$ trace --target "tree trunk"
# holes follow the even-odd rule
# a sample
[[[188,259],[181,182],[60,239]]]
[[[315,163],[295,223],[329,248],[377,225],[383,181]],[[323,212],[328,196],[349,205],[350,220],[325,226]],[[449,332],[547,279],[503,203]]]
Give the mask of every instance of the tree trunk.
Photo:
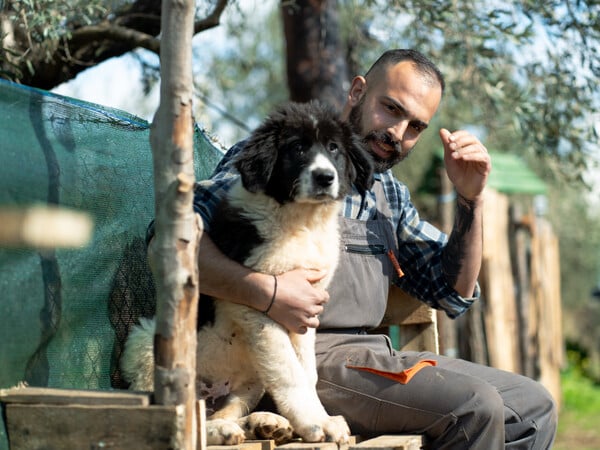
[[[325,100],[340,111],[345,101],[346,90],[349,86],[348,70],[340,37],[336,0],[297,0],[293,2],[283,2],[282,9],[284,31],[287,48],[287,70],[288,84],[291,101],[306,102],[312,99]]]
[[[162,8],[161,75],[161,97],[159,107],[154,118],[151,132],[155,185],[155,227],[156,233],[149,250],[150,263],[156,280],[157,296],[157,325],[154,343],[155,351],[155,396],[157,403],[165,405],[185,404],[184,448],[191,450],[196,448],[197,425],[195,411],[196,326],[198,292],[197,256],[199,233],[198,223],[192,208],[194,175],[193,164],[192,73],[192,44],[194,9],[194,0],[164,0]]]

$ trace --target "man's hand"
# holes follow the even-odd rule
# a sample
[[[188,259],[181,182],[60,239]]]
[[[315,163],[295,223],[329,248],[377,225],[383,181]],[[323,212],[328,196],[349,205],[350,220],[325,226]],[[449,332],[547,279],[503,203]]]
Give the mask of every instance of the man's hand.
[[[444,148],[444,160],[449,179],[453,184],[458,194],[467,200],[472,201],[477,200],[480,196],[486,184],[491,168],[491,160],[486,148],[475,136],[468,132],[463,130],[456,131],[452,133],[446,129],[440,129],[440,135]]]
[[[322,313],[324,304],[329,300],[329,294],[323,289],[312,286],[326,275],[326,271],[296,269],[277,276],[278,284],[276,297],[268,315],[291,332],[302,334],[306,333],[308,327],[316,328],[319,324],[318,315]]]
[[[272,275],[257,272],[242,265],[224,255],[213,242],[208,233],[202,233],[198,262],[200,288],[202,293],[222,299],[251,307],[259,311],[266,311],[275,288]],[[318,315],[322,313],[324,304],[329,300],[329,294],[323,289],[313,286],[326,275],[326,271],[296,269],[277,276],[277,292],[273,303],[268,313],[270,317],[291,332],[302,334],[306,332],[308,327],[316,328],[319,324]]]

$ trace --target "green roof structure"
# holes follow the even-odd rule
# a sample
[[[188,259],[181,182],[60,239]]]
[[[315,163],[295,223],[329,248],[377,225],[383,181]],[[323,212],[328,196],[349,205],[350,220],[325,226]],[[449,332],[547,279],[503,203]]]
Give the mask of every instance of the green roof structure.
[[[502,193],[507,194],[541,195],[547,193],[547,187],[544,181],[533,172],[522,158],[514,154],[489,151],[492,161],[492,170],[487,185],[492,188]],[[437,170],[443,163],[442,149],[436,152],[436,153],[431,165],[427,171],[418,192],[425,193],[438,193],[439,185]]]
[[[507,153],[489,152],[492,159],[492,170],[488,182],[488,186],[500,192],[507,194],[528,194],[533,195],[546,194],[547,190],[546,184],[529,168],[524,160],[516,155]]]

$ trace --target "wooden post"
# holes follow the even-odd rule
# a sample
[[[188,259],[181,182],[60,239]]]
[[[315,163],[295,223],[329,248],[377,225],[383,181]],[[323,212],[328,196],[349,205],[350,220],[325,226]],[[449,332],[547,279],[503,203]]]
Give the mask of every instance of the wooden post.
[[[560,286],[560,261],[558,241],[549,222],[543,218],[537,216],[533,222],[531,252],[531,287],[532,293],[530,311],[532,318],[530,325],[529,335],[533,338],[537,349],[540,382],[550,391],[559,407],[561,402],[560,370],[563,364],[564,352],[564,346],[562,332],[562,316]]]
[[[519,349],[516,305],[508,239],[508,198],[488,187],[485,192],[484,215],[484,232],[483,263],[481,273],[484,320],[489,356],[489,364],[494,367],[514,372],[519,372]]]
[[[158,404],[165,405],[185,405],[185,421],[182,439],[182,449],[195,450],[197,434],[195,380],[197,303],[198,293],[197,253],[200,231],[192,208],[194,175],[193,162],[192,74],[191,70],[194,5],[193,0],[163,0],[161,24],[161,87],[160,104],[153,121],[150,140],[152,145],[155,189],[155,236],[149,248],[150,264],[155,277],[157,292],[157,325],[154,344],[155,350],[155,397]]]
[[[445,167],[438,168],[438,175],[440,183],[440,191],[437,204],[439,225],[441,229],[444,233],[448,234],[452,231],[456,205],[454,187],[447,174]],[[457,333],[456,322],[448,317],[443,311],[437,311],[437,320],[440,337],[439,345],[441,354],[455,358],[459,356],[457,337]]]
[[[519,335],[520,355],[520,373],[532,378],[536,378],[535,368],[536,364],[536,359],[531,347],[531,337],[528,332],[529,328],[530,314],[530,297],[531,293],[530,284],[530,262],[529,251],[532,229],[532,218],[524,215],[519,204],[515,203],[510,208],[510,238],[513,272],[515,277]]]

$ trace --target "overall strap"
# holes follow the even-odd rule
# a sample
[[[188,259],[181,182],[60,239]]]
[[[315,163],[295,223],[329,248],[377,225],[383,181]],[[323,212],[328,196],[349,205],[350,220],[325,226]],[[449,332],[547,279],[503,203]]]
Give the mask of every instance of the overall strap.
[[[392,217],[392,213],[390,209],[380,177],[376,177],[373,186],[373,190],[375,195],[377,211],[382,214],[386,217],[390,218]]]
[[[378,175],[377,177],[376,175],[375,180],[373,187],[373,191],[375,195],[377,213],[380,218],[384,218],[388,220],[390,224],[394,224],[392,220],[393,215],[391,210],[383,187],[383,183]],[[393,248],[397,251],[398,247],[398,243],[397,236],[394,229],[390,234],[389,238],[391,238],[390,247],[393,243]]]

